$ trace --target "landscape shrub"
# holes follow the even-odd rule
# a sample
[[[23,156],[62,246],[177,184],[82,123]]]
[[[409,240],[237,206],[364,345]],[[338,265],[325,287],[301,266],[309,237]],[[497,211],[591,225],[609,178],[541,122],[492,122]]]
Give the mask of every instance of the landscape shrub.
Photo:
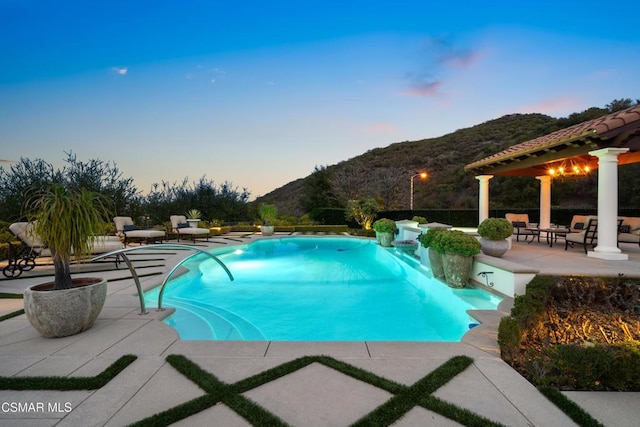
[[[478,227],[478,234],[482,237],[491,240],[498,240],[507,238],[513,234],[513,227],[511,223],[504,218],[486,218]]]
[[[624,342],[610,345],[597,344],[584,346],[568,345],[560,345],[551,349],[550,356],[549,372],[547,376],[540,379],[541,385],[549,385],[564,389],[595,390],[640,391],[640,345],[636,342]]]
[[[562,389],[640,391],[640,316],[636,313],[640,289],[640,283],[634,279],[536,276],[528,285],[526,293],[515,298],[511,315],[501,320],[498,332],[498,341],[503,359],[530,381],[539,386],[550,386]]]
[[[395,222],[392,220],[387,218],[383,218],[378,220],[373,223],[372,227],[376,232],[383,233],[394,233],[396,228]]]
[[[422,245],[423,247],[428,248],[432,246],[434,240],[437,236],[440,233],[445,231],[447,229],[443,228],[432,228],[427,230],[427,232],[420,235],[418,239]]]

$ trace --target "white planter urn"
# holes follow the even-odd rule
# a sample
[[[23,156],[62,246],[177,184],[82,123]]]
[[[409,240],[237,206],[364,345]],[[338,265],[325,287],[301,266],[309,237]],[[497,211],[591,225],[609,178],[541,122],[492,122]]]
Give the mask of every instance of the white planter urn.
[[[502,257],[506,253],[509,248],[509,243],[508,239],[492,240],[481,237],[479,240],[481,244],[481,251],[486,255],[497,257]]]
[[[186,220],[189,225],[190,228],[198,228],[198,225],[200,221],[200,219],[188,219]]]

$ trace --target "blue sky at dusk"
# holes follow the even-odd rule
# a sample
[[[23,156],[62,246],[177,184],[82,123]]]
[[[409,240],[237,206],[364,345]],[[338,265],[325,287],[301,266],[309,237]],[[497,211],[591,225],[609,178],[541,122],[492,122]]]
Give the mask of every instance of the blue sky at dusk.
[[[205,175],[217,184],[227,181],[250,190],[253,198],[312,172],[316,165],[331,165],[394,142],[436,137],[507,114],[537,112],[559,117],[620,98],[639,99],[640,39],[637,30],[638,5],[615,7],[604,2],[538,1],[529,6],[513,6],[514,2],[336,1],[221,2],[217,1],[123,1],[95,2],[0,0],[0,159],[41,158],[60,166],[70,149],[82,160],[97,158],[114,162],[145,194],[156,181],[180,182],[186,177],[194,181]]]

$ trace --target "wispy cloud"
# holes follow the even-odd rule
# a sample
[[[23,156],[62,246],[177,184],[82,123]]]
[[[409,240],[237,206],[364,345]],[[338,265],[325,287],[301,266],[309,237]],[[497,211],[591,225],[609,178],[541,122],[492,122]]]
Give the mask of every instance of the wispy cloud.
[[[456,46],[451,38],[439,37],[437,38],[433,38],[428,40],[425,48],[428,54],[436,55],[435,56],[436,63],[442,66],[457,68],[468,68],[475,64],[481,57],[480,51],[460,47]]]
[[[128,72],[128,68],[126,67],[113,67],[112,70],[115,73],[119,75],[126,75]]]
[[[442,85],[442,81],[431,81],[424,79],[417,79],[412,81],[409,89],[402,93],[408,96],[427,97],[441,97],[444,95],[439,90]]]
[[[409,82],[409,89],[402,93],[407,96],[431,97],[444,99],[450,95],[443,90],[447,76],[451,69],[467,69],[473,67],[481,58],[481,51],[460,47],[450,38],[442,37],[432,37],[424,40],[418,50],[419,63],[416,71],[407,72],[406,78]]]

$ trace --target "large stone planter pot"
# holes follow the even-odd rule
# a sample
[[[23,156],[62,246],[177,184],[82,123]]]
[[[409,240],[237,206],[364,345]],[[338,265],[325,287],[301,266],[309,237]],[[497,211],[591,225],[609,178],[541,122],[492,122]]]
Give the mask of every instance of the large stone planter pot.
[[[379,244],[384,247],[391,247],[394,239],[394,233],[392,232],[376,232],[376,237]]]
[[[419,246],[418,253],[418,257],[419,255],[421,265],[428,267],[430,266],[429,255],[429,248],[425,248],[421,243]]]
[[[454,254],[446,253],[442,255],[443,266],[446,282],[450,287],[459,288],[464,288],[468,282],[473,263],[473,257]]]
[[[103,307],[107,293],[107,281],[100,278],[73,279],[74,287],[70,289],[60,290],[52,290],[53,282],[29,287],[24,293],[24,307],[27,318],[34,328],[44,337],[62,337],[76,334],[88,329],[92,326]]]
[[[443,280],[445,279],[445,275],[444,271],[442,254],[431,248],[428,248],[428,254],[429,262],[433,276],[438,279]]]
[[[262,225],[261,228],[261,234],[266,236],[270,236],[274,234],[274,231],[275,227],[270,225],[269,226],[265,225]]]
[[[505,254],[509,247],[509,243],[507,239],[493,240],[488,239],[484,238],[480,238],[481,248],[482,253],[490,256],[497,257],[501,257]]]

